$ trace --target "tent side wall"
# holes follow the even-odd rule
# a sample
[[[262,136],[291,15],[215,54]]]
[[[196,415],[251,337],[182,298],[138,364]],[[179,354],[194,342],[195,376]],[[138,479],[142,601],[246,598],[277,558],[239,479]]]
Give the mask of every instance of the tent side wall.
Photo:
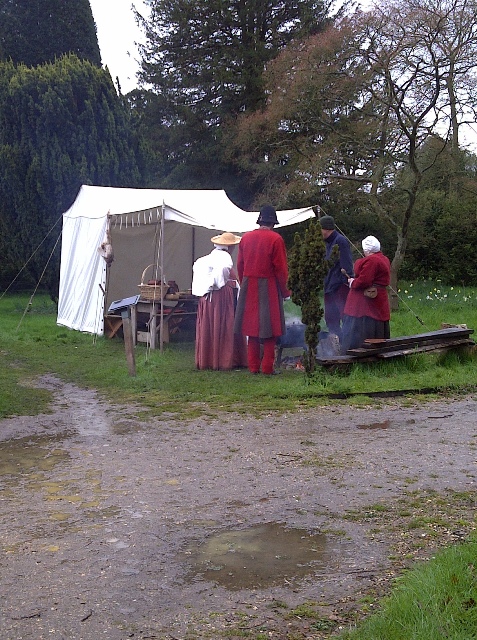
[[[72,329],[93,333],[103,334],[103,312],[104,298],[103,293],[106,283],[106,270],[105,263],[97,250],[104,238],[107,221],[106,217],[97,219],[63,217],[59,296],[57,323]]]

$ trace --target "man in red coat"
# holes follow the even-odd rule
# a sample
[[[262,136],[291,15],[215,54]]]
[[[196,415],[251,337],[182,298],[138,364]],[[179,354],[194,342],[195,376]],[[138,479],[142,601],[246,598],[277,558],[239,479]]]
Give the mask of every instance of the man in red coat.
[[[256,374],[260,372],[271,376],[274,372],[275,347],[277,338],[285,334],[283,299],[289,297],[290,293],[287,288],[288,270],[285,244],[282,237],[272,229],[278,222],[275,208],[269,204],[261,208],[258,220],[259,229],[244,234],[239,245],[237,263],[238,276],[241,285],[235,320],[235,332],[248,336],[247,356],[249,372]],[[261,352],[261,345],[263,345],[263,356]]]

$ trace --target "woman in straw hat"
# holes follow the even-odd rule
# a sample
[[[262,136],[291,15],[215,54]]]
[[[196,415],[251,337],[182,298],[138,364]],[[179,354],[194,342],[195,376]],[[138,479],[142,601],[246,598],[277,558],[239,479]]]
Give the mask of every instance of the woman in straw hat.
[[[238,285],[233,273],[233,263],[231,255],[234,246],[242,239],[229,231],[210,238],[215,247],[209,254],[196,260],[193,267],[192,293],[200,297],[197,313],[195,353],[195,361],[198,369],[226,370],[246,366],[246,345],[243,337],[234,335],[234,315]]]

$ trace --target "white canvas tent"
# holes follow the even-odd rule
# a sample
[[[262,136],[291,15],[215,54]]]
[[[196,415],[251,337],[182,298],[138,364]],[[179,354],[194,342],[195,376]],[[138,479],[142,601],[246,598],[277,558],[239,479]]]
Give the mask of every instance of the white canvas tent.
[[[138,286],[145,268],[152,263],[160,266],[165,281],[175,280],[182,291],[190,288],[193,261],[211,250],[211,237],[224,231],[242,233],[256,228],[257,212],[247,212],[234,205],[223,190],[173,190],[120,188],[82,185],[74,204],[63,214],[59,299],[57,323],[70,328],[99,335],[103,333],[104,313],[111,302],[139,294]],[[308,208],[276,212],[281,227],[304,221],[314,216],[313,209]],[[109,229],[114,253],[114,260],[109,270],[98,250]],[[146,280],[154,275],[149,271]]]

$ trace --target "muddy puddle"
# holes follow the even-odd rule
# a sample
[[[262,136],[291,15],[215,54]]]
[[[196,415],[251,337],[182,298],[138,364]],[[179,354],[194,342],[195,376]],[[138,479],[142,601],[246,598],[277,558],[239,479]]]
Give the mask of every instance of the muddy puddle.
[[[383,430],[388,429],[391,425],[391,424],[390,420],[386,420],[382,422],[375,422],[367,424],[361,424],[357,425],[357,428],[363,430]]]
[[[67,437],[58,434],[51,436],[34,436],[8,440],[0,443],[0,476],[3,482],[7,482],[7,476],[10,482],[16,482],[19,476],[50,472],[58,465],[65,462],[69,459],[69,453],[59,446]]]
[[[277,523],[267,523],[244,529],[220,532],[190,545],[185,554],[191,567],[187,580],[191,581],[197,577],[214,582],[230,590],[243,589],[258,589],[280,584],[295,585],[305,576],[318,573],[325,574],[336,570],[344,556],[351,553],[350,545],[340,543],[321,534],[311,535],[305,530],[287,528]]]

